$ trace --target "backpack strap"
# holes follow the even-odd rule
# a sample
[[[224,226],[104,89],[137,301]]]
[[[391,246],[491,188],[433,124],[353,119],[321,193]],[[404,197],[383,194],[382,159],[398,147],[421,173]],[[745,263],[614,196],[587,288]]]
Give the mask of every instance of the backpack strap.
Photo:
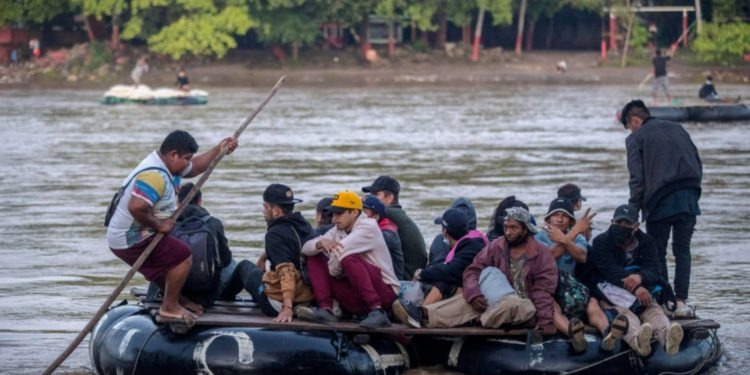
[[[164,168],[152,166],[153,167],[147,167],[138,171],[135,174],[134,172],[133,176],[120,188],[124,190],[127,186],[129,186],[132,181],[140,174],[148,170],[159,170],[166,173],[171,176],[171,173],[170,173],[166,170]]]

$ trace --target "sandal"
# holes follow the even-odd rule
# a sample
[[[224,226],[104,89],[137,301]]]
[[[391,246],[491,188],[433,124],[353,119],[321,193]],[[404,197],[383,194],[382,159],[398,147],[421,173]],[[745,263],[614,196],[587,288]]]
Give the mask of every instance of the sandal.
[[[611,324],[608,334],[603,338],[600,347],[604,351],[613,351],[616,345],[625,334],[629,327],[629,323],[627,319],[624,314],[618,314],[615,318]]]
[[[587,343],[585,339],[584,332],[584,325],[582,321],[578,318],[574,318],[569,321],[568,334],[575,353],[581,353],[585,351],[587,347]]]

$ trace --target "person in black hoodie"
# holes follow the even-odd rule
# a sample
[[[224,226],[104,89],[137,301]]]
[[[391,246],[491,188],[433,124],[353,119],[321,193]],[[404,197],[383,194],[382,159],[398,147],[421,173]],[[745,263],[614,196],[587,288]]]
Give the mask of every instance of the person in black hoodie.
[[[461,287],[463,283],[463,271],[471,264],[475,257],[489,242],[484,234],[480,231],[470,228],[470,219],[461,208],[449,208],[436,222],[442,225],[442,234],[448,241],[450,249],[445,258],[444,263],[434,264],[422,269],[418,269],[414,275],[414,280],[418,281],[428,290],[421,307],[416,305],[409,301],[403,301],[397,300],[392,307],[394,315],[403,323],[416,328],[421,326],[422,317],[438,313],[431,310],[430,306],[445,299],[452,297]],[[423,314],[427,311],[428,315]]]
[[[441,234],[435,236],[429,249],[429,253],[428,257],[429,261],[428,265],[440,264],[444,263],[446,256],[450,250],[450,246],[446,237]],[[461,209],[467,216],[469,221],[469,230],[475,230],[477,224],[476,211],[474,206],[470,199],[463,197],[459,197],[454,200],[449,207]],[[436,225],[440,223],[442,217],[438,217],[435,221]]]
[[[612,308],[627,318],[628,326],[624,339],[640,356],[648,356],[651,352],[651,339],[653,335],[669,355],[675,354],[678,350],[683,337],[683,332],[680,324],[670,321],[651,293],[657,286],[661,287],[663,280],[660,274],[660,261],[655,240],[648,235],[639,230],[638,209],[624,203],[616,209],[609,229],[595,238],[590,256],[593,267],[586,282],[592,294],[598,298],[607,309]]]
[[[275,317],[274,321],[283,322],[292,322],[294,303],[307,303],[314,299],[312,292],[303,279],[301,271],[301,252],[302,242],[314,231],[308,221],[298,212],[294,212],[294,205],[303,201],[294,198],[293,192],[288,186],[280,184],[270,184],[263,193],[263,214],[268,226],[265,236],[265,252],[261,256],[256,265],[246,259],[238,264],[229,287],[231,292],[238,293],[243,287],[252,295],[253,299],[260,307],[264,314]],[[265,273],[266,262],[270,262],[269,270]]]

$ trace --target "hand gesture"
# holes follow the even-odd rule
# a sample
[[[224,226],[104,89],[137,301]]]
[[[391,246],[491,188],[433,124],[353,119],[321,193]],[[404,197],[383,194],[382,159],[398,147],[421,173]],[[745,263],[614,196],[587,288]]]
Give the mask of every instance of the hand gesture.
[[[558,228],[554,226],[550,225],[546,225],[544,229],[547,233],[551,241],[555,243],[563,243],[566,241],[566,237],[564,233]]]
[[[597,213],[590,213],[591,208],[587,208],[585,212],[581,217],[576,220],[576,223],[570,231],[576,234],[580,234],[584,233],[589,230],[591,226],[591,222],[592,222]]]
[[[472,307],[477,311],[481,313],[485,311],[487,309],[488,305],[487,300],[483,295],[478,295],[480,296],[475,297],[471,302]]]
[[[342,246],[339,242],[331,240],[326,238],[321,238],[316,244],[316,248],[325,252],[329,254],[333,252],[337,252]]]

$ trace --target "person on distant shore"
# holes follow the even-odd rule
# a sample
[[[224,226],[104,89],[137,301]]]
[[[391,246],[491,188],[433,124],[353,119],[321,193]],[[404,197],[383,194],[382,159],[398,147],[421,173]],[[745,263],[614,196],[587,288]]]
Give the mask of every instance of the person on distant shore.
[[[175,83],[179,89],[185,92],[189,92],[190,90],[189,80],[186,74],[186,72],[184,68],[180,68]]]
[[[363,192],[370,193],[384,203],[387,208],[386,215],[398,228],[398,233],[401,240],[405,266],[405,274],[407,279],[411,279],[416,270],[427,265],[427,255],[424,237],[415,223],[406,213],[400,205],[399,200],[400,185],[398,181],[392,177],[388,176],[378,176],[370,186],[366,186],[362,188]]]
[[[655,241],[660,263],[660,274],[664,280],[669,280],[666,262],[666,251],[671,232],[672,240],[672,249],[675,259],[674,286],[677,303],[675,317],[692,317],[694,312],[686,303],[690,284],[691,262],[690,244],[695,229],[696,217],[701,214],[699,203],[702,190],[702,163],[698,150],[687,131],[678,123],[653,118],[644,103],[639,100],[633,100],[623,108],[620,120],[624,127],[632,132],[626,139],[627,165],[629,173],[630,205],[641,212],[646,225],[646,231]]]
[[[131,73],[131,78],[136,89],[141,83],[141,78],[143,74],[148,72],[149,68],[148,62],[148,58],[144,56],[138,60],[134,68]]]
[[[198,145],[193,137],[186,131],[175,130],[166,137],[158,150],[151,153],[131,172],[123,184],[125,188],[107,227],[107,239],[108,245],[113,254],[132,266],[156,237],[156,232],[165,234],[139,269],[146,279],[156,283],[164,292],[164,298],[158,313],[162,317],[189,321],[195,318],[194,313],[202,313],[202,307],[188,300],[181,295],[181,290],[192,266],[192,251],[188,245],[169,234],[175,226],[175,220],[170,217],[177,210],[178,188],[181,177],[189,178],[196,176],[206,171],[212,161],[224,147],[231,153],[238,145],[235,138],[228,137],[206,152],[196,155]]]
[[[669,86],[666,62],[671,59],[671,55],[662,56],[662,52],[660,49],[656,49],[656,55],[652,60],[654,78],[652,84],[652,93],[654,104],[658,104],[658,95],[659,91],[663,92],[666,98],[666,102],[668,105],[671,101],[671,96],[669,92]]]

